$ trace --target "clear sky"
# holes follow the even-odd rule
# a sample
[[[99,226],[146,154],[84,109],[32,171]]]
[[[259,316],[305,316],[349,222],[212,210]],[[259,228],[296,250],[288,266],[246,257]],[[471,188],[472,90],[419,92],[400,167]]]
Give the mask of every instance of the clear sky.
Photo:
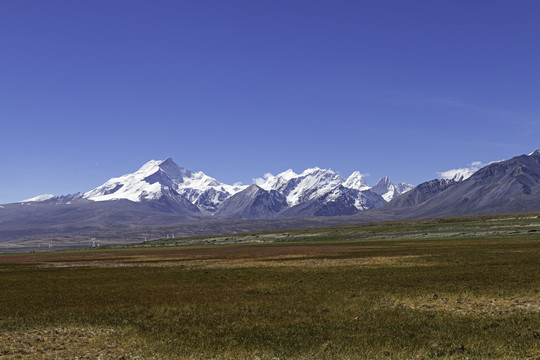
[[[64,194],[92,189],[110,178],[134,171],[148,160],[172,157],[178,164],[192,170],[201,170],[221,181],[251,183],[252,178],[291,169],[298,172],[311,167],[331,168],[346,177],[356,169],[370,176],[366,179],[373,186],[382,175],[415,184],[437,177],[437,172],[507,158],[540,149],[540,1],[461,1],[457,0],[333,1],[248,0],[244,1],[150,1],[124,0],[60,1],[0,0],[0,203],[14,202],[43,193]]]

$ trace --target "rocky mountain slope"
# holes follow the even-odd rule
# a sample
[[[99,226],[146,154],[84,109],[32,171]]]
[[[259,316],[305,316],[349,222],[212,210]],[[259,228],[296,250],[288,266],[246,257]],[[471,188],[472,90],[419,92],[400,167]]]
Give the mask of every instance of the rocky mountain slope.
[[[245,219],[269,218],[276,217],[282,211],[288,207],[287,201],[285,196],[276,190],[265,190],[257,185],[251,185],[246,189],[231,196],[222,202],[217,210],[216,215],[225,217]]]
[[[460,181],[453,179],[436,179],[419,185],[411,191],[393,200],[373,213],[383,217],[412,218],[494,213],[535,211],[540,209],[540,149],[530,154],[518,156],[509,160],[492,163],[482,168]]]

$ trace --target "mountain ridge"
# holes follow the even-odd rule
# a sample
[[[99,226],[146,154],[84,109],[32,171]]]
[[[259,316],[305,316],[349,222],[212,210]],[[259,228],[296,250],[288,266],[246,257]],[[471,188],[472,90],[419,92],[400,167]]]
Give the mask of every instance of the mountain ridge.
[[[81,198],[91,201],[102,202],[118,200],[127,200],[137,203],[145,203],[160,211],[184,214],[195,214],[240,217],[247,219],[277,216],[284,210],[295,208],[288,213],[300,216],[322,216],[322,214],[347,215],[383,205],[384,201],[380,201],[378,194],[370,193],[372,189],[359,171],[354,171],[347,179],[329,169],[309,168],[298,174],[290,169],[276,175],[267,174],[264,178],[254,179],[254,185],[229,185],[207,175],[201,171],[194,172],[178,165],[170,157],[164,160],[150,160],[135,172],[112,178],[103,184],[82,194]],[[382,178],[377,185],[385,202],[412,188],[409,184],[393,184],[387,177]],[[254,186],[263,191],[242,193],[242,203],[247,207],[240,211],[233,211],[232,203],[241,199],[230,200],[226,207],[220,206],[235,195]],[[59,198],[49,194],[26,200],[27,202],[40,201],[52,201]],[[259,202],[262,196],[273,196],[274,200],[267,203],[268,209],[263,210]],[[282,203],[281,195],[285,198],[286,206],[276,206]],[[307,202],[312,202],[312,206],[298,206]],[[316,208],[321,206],[326,207],[327,211]],[[385,178],[384,186],[380,183]],[[253,199],[245,199],[250,195]]]
[[[419,185],[412,190],[389,202],[380,208],[371,212],[371,216],[386,218],[416,218],[514,212],[523,212],[540,210],[540,150],[536,150],[530,154],[517,156],[510,159],[491,163],[479,169],[463,180],[459,181],[455,179],[436,179],[428,181]]]
[[[150,162],[134,173],[111,179],[104,184],[87,192],[56,196],[36,197],[39,200],[0,205],[0,241],[39,238],[64,238],[85,239],[98,236],[112,236],[131,241],[161,233],[172,225],[179,224],[192,235],[199,231],[205,234],[247,230],[338,224],[419,218],[497,213],[510,213],[540,210],[540,149],[527,155],[519,155],[508,160],[491,163],[475,171],[464,179],[463,176],[427,181],[386,202],[385,194],[395,195],[404,188],[383,177],[375,186],[365,188],[361,173],[353,173],[347,180],[331,170],[312,168],[298,174],[291,170],[275,175],[269,175],[250,186],[232,186],[235,191],[231,195],[229,186],[200,172],[193,172],[177,166],[172,159]],[[138,201],[124,199],[111,199],[127,191],[127,197],[134,196]],[[287,196],[292,194],[297,199],[305,199],[292,206]],[[88,198],[103,196],[108,200],[96,201]],[[318,188],[314,179],[324,180]],[[211,224],[212,229],[206,229],[201,224]],[[344,186],[350,177],[352,186]]]

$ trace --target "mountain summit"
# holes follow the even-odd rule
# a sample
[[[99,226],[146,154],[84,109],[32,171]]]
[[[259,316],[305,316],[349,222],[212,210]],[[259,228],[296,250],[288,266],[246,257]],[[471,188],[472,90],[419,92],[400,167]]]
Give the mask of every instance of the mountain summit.
[[[377,194],[382,196],[384,200],[388,202],[404,193],[408,192],[415,187],[411,185],[406,183],[395,184],[387,177],[382,177],[379,181],[371,190]]]
[[[161,161],[151,160],[134,173],[111,179],[104,184],[84,194],[85,199],[96,201],[103,201],[125,199],[135,202],[158,200],[171,200],[178,202],[180,198],[195,206],[197,210],[206,213],[214,212],[223,200],[236,192],[240,191],[245,187],[226,185],[201,172],[193,172],[177,165],[171,158]]]

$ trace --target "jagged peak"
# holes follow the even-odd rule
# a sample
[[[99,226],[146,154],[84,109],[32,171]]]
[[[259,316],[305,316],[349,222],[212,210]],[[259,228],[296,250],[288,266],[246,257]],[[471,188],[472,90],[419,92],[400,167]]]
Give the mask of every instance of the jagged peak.
[[[134,174],[147,174],[149,175],[157,171],[159,167],[163,161],[159,160],[150,160],[141,166]]]
[[[256,184],[253,184],[247,187],[247,188],[242,191],[245,191],[254,194],[261,191],[265,191],[265,190]]]
[[[390,178],[385,176],[386,177],[383,177],[379,180],[377,184],[392,184],[392,182]]]
[[[325,175],[336,176],[340,176],[331,169],[324,169],[317,167],[312,167],[314,168],[309,168],[305,170],[300,174],[299,173],[298,177],[303,177],[316,175],[320,175],[325,176]]]
[[[364,180],[364,175],[362,174],[358,171],[354,171],[345,181],[343,184],[345,187],[360,190],[365,190],[369,188],[369,187],[368,183]]]
[[[124,175],[120,177],[111,179],[101,186],[84,194],[84,198],[96,201],[102,201],[118,199],[126,199],[137,202],[150,198],[162,198],[165,189],[172,189],[167,194],[177,194],[194,203],[198,201],[206,201],[201,207],[207,206],[208,204],[220,201],[225,197],[242,190],[244,187],[223,184],[201,172],[194,173],[189,170],[178,166],[171,157],[164,160],[150,160],[134,173]]]
[[[302,178],[317,175],[321,175],[340,176],[331,169],[324,169],[317,167],[313,167],[305,170],[299,174],[291,169],[282,172],[274,176],[272,173],[267,173],[261,178],[257,178],[253,179],[254,184],[258,185],[264,189],[269,189],[276,185],[277,183],[281,183],[296,178]]]
[[[287,178],[292,178],[298,176],[298,174],[294,171],[292,169],[288,169],[288,170],[282,172],[277,175],[278,177]]]
[[[363,177],[365,176],[361,173],[359,172],[361,171],[354,171],[349,177],[349,178],[356,177]]]
[[[146,163],[133,174],[139,174],[148,176],[160,170],[160,169],[167,173],[171,173],[172,176],[179,173],[184,176],[190,176],[191,172],[184,168],[177,165],[171,157],[164,160],[151,160]]]
[[[158,167],[171,177],[181,180],[185,177],[192,177],[193,173],[189,170],[185,168],[181,167],[175,163],[173,159],[170,157],[165,160],[161,161],[161,162]]]
[[[176,165],[176,164],[172,158],[173,157],[169,157],[166,159],[161,161],[161,164],[172,164]]]
[[[376,184],[372,189],[372,190],[380,195],[382,195],[393,188],[395,184],[393,183],[389,177],[382,177]]]

